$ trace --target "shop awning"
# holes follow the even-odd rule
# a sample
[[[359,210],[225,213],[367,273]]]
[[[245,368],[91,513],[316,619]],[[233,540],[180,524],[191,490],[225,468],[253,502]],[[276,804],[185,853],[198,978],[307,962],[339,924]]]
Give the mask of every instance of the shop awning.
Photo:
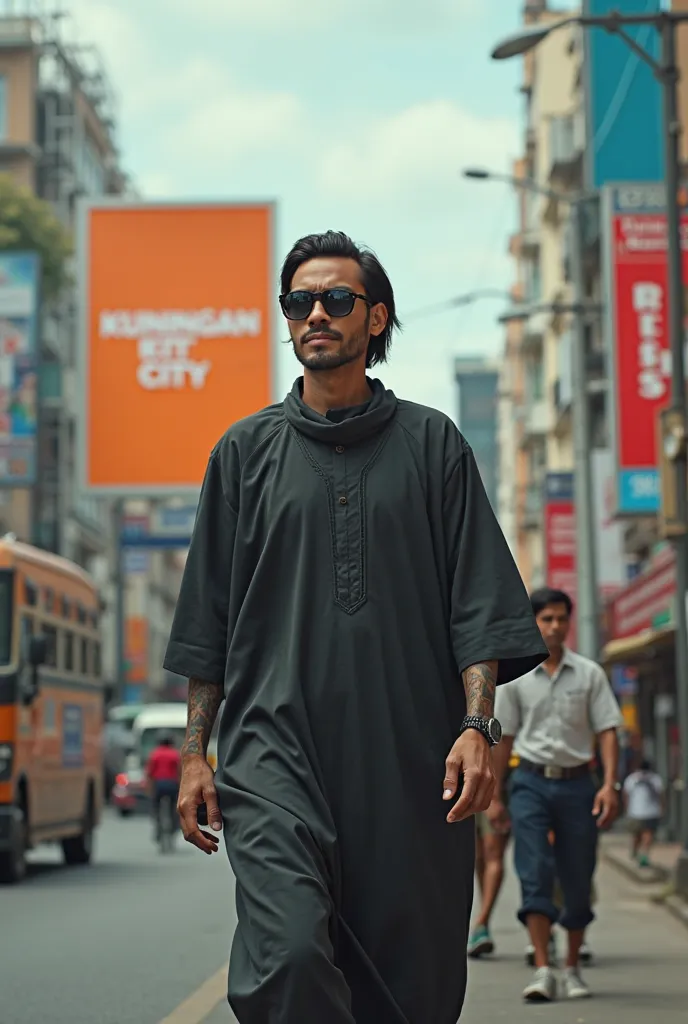
[[[675,631],[673,627],[666,627],[661,629],[647,629],[632,636],[613,640],[606,644],[602,653],[602,662],[606,665],[622,662],[629,662],[642,660],[651,647],[667,647],[673,640]]]

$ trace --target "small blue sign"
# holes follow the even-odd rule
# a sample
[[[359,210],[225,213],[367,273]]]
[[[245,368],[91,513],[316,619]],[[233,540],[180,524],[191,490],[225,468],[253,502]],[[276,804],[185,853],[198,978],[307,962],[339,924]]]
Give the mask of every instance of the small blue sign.
[[[570,502],[574,501],[574,485],[573,474],[570,472],[553,472],[546,474],[545,481],[545,500],[547,503]]]
[[[84,762],[84,729],[83,708],[79,705],[72,705],[64,704],[62,710],[62,762],[64,767],[82,767]]]
[[[622,697],[635,696],[638,691],[638,679],[637,670],[631,667],[619,664],[612,666],[611,675],[612,688],[618,697]]]
[[[653,514],[659,512],[660,502],[660,483],[658,470],[653,468],[637,469],[618,470],[617,502],[619,511],[625,514]]]

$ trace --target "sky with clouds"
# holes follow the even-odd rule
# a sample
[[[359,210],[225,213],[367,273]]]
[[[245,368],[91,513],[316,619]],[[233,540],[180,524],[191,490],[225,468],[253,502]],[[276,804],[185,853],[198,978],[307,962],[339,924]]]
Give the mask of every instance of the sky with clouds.
[[[64,0],[80,39],[98,44],[118,95],[119,137],[124,164],[144,197],[186,199],[274,199],[278,202],[278,255],[283,255],[295,239],[308,232],[337,228],[374,247],[391,276],[402,320],[413,311],[479,287],[507,288],[511,277],[507,246],[516,208],[507,186],[461,180],[460,168],[476,164],[507,173],[520,148],[520,61],[493,63],[488,55],[495,42],[518,26],[523,0],[319,0],[80,0]],[[470,307],[410,321],[395,341],[391,362],[378,373],[399,395],[455,413],[452,361],[455,355],[496,354],[500,349],[499,300],[486,300]],[[283,393],[298,371],[288,346],[276,345],[278,387]]]

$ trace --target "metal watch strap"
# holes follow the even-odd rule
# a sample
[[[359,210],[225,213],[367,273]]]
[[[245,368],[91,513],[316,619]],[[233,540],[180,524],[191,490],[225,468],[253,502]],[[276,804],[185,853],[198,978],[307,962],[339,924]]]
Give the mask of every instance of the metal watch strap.
[[[490,733],[488,726],[490,719],[480,716],[468,715],[464,717],[461,727],[460,734],[462,734],[469,729],[474,729],[482,734],[491,746],[495,744]]]

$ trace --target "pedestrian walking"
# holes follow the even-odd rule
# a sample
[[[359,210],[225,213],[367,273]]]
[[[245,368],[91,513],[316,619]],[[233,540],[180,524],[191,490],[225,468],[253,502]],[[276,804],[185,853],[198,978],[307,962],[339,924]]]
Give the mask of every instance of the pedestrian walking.
[[[490,929],[490,921],[503,884],[505,868],[504,861],[510,838],[510,828],[508,824],[498,823],[493,827],[485,811],[475,815],[476,825],[476,874],[480,896],[480,905],[469,936],[468,945],[468,956],[474,959],[495,952],[495,944]],[[502,801],[507,802],[508,774],[503,782],[502,793]]]
[[[167,669],[190,678],[188,731],[183,753],[180,810],[186,839],[207,853],[215,852],[221,827],[236,880],[237,927],[230,961],[229,1000],[240,1024],[456,1024],[466,985],[466,950],[474,871],[474,815],[490,805],[494,781],[490,751],[501,735],[493,714],[495,686],[529,672],[547,656],[516,566],[487,499],[471,448],[449,419],[438,412],[399,399],[365,370],[386,360],[397,321],[392,285],[377,257],[337,231],[299,239],[283,262],[280,303],[303,374],[285,400],[231,426],[210,455],[165,663]],[[215,780],[204,756],[210,731],[224,696]],[[211,831],[198,829],[197,807],[206,803]]]
[[[631,827],[632,839],[631,855],[642,868],[650,865],[650,852],[664,813],[664,799],[665,789],[663,780],[654,770],[650,760],[643,760],[639,769],[628,776],[623,784],[623,793],[625,813]]]
[[[509,809],[514,840],[515,867],[521,883],[522,899],[518,917],[527,926],[534,949],[535,974],[523,993],[527,1001],[550,1001],[557,996],[557,984],[548,949],[555,921],[567,932],[568,942],[562,993],[572,1000],[591,995],[580,973],[580,953],[587,927],[594,918],[591,896],[599,830],[611,824],[618,812],[618,729],[622,720],[616,699],[601,666],[565,647],[572,611],[571,598],[563,591],[543,587],[531,595],[532,608],[549,652],[547,661],[498,691],[497,708],[503,727],[504,741],[493,753],[498,786],[513,748],[520,762],[511,775]],[[508,817],[502,799],[496,798],[487,813],[493,823],[505,823]],[[603,770],[602,786],[597,787],[590,767],[596,743]],[[555,878],[559,881],[563,895],[563,911],[554,902]]]

